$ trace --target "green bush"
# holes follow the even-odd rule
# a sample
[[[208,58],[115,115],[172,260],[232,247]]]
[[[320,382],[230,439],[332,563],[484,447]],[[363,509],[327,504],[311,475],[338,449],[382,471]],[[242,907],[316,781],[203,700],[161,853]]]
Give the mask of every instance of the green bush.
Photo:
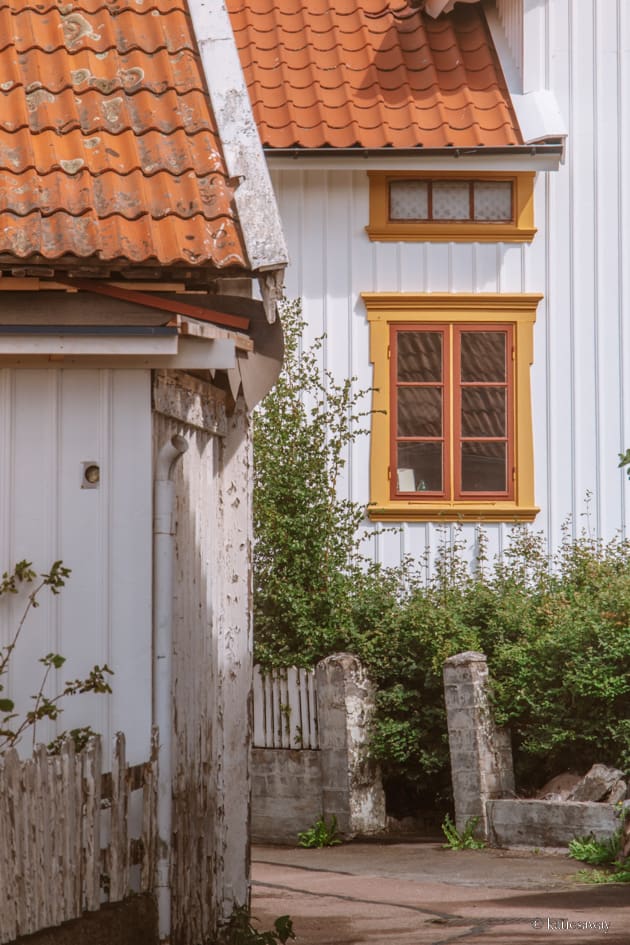
[[[337,496],[337,486],[349,445],[363,432],[362,392],[354,392],[354,378],[339,384],[318,368],[321,339],[302,353],[299,344],[303,324],[298,303],[283,312],[288,349],[284,373],[255,419],[254,558],[255,658],[264,665],[311,665],[334,651],[350,651],[359,657],[378,686],[377,715],[371,742],[372,755],[382,764],[390,813],[412,813],[421,803],[443,806],[450,798],[450,774],[442,679],[443,660],[461,651],[476,650],[487,654],[492,682],[492,700],[497,722],[511,726],[518,788],[527,791],[576,762],[584,771],[597,760],[630,770],[630,543],[617,537],[608,543],[582,535],[574,539],[567,526],[559,551],[549,558],[543,537],[527,527],[516,527],[501,560],[489,562],[482,528],[475,535],[474,567],[460,532],[444,529],[442,544],[429,575],[424,562],[407,561],[392,571],[373,564],[361,555],[357,535],[365,509]]]

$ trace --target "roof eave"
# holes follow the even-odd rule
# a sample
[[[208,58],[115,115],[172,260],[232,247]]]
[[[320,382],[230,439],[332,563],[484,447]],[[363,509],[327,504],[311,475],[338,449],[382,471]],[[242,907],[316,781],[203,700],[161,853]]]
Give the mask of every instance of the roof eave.
[[[315,160],[322,164],[327,160],[348,162],[353,159],[361,163],[380,164],[391,167],[402,162],[407,170],[411,163],[419,167],[427,162],[445,164],[454,161],[480,163],[490,158],[495,164],[498,160],[511,167],[516,162],[533,170],[557,170],[564,159],[565,139],[559,136],[540,141],[506,147],[490,147],[486,146],[431,148],[365,148],[360,146],[348,148],[302,148],[298,147],[282,148],[265,147],[265,154],[273,165],[280,161],[285,168],[288,160],[297,164],[304,160]]]

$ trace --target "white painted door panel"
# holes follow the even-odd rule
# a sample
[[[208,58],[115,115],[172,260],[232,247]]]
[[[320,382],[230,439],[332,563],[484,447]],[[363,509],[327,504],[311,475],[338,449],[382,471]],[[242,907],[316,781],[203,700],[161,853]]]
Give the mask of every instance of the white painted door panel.
[[[50,682],[50,696],[68,679],[85,676],[94,664],[107,662],[114,671],[112,697],[85,695],[67,700],[56,731],[89,724],[108,739],[116,730],[125,730],[131,763],[147,756],[151,717],[151,428],[150,371],[98,370],[5,370],[0,371],[0,433],[4,445],[0,456],[0,565],[4,571],[24,557],[42,572],[57,558],[73,571],[66,587],[57,598],[45,590],[41,596],[42,606],[30,614],[14,659],[10,690],[22,709],[28,707],[30,695],[38,689],[38,659],[50,651],[66,656],[66,664]],[[25,599],[0,602],[0,630],[7,641]],[[82,469],[87,461],[100,466],[100,482],[97,488],[82,488]],[[42,728],[37,737],[47,740],[56,733],[52,726]]]

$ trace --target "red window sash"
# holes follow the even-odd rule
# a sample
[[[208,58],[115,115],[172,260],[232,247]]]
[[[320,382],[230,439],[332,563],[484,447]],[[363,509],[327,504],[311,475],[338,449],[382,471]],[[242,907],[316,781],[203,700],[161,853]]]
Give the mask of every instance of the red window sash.
[[[514,384],[514,326],[507,324],[455,324],[433,323],[421,326],[414,323],[402,323],[390,326],[390,492],[392,500],[412,496],[419,501],[442,500],[513,500],[515,487]],[[490,331],[506,333],[506,382],[461,382],[461,334],[474,331]],[[461,413],[462,390],[466,387],[502,388],[506,390],[506,435],[502,437],[466,437],[462,436]],[[398,437],[398,391],[406,387],[442,387],[442,437]],[[442,382],[398,382],[398,334],[402,332],[429,332],[442,334]],[[501,492],[464,491],[462,487],[462,446],[464,442],[506,443],[506,490]],[[404,492],[398,489],[398,448],[401,443],[442,443],[442,491]]]
[[[455,500],[469,500],[473,499],[488,500],[494,499],[511,500],[514,494],[514,390],[513,329],[511,325],[482,324],[453,326],[453,383],[452,387],[453,405],[453,476]],[[484,332],[503,332],[506,337],[506,382],[462,382],[461,377],[461,334],[475,331]],[[462,390],[467,387],[476,388],[483,387],[506,390],[506,435],[502,437],[465,437],[462,433]],[[464,491],[462,484],[462,445],[466,442],[494,443],[506,443],[506,490],[499,492]]]

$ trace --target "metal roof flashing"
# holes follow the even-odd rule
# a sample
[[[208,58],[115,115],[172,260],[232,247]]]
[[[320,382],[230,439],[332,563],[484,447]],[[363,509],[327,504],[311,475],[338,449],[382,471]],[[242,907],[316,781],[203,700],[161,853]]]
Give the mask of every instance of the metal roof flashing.
[[[284,170],[303,169],[305,163],[316,164],[319,170],[331,170],[351,167],[358,170],[445,170],[449,169],[487,171],[511,170],[516,171],[556,171],[564,159],[564,138],[554,138],[507,148],[480,147],[476,148],[382,148],[368,149],[359,147],[351,148],[321,148],[317,149],[301,148],[266,148],[265,152],[271,168]]]

